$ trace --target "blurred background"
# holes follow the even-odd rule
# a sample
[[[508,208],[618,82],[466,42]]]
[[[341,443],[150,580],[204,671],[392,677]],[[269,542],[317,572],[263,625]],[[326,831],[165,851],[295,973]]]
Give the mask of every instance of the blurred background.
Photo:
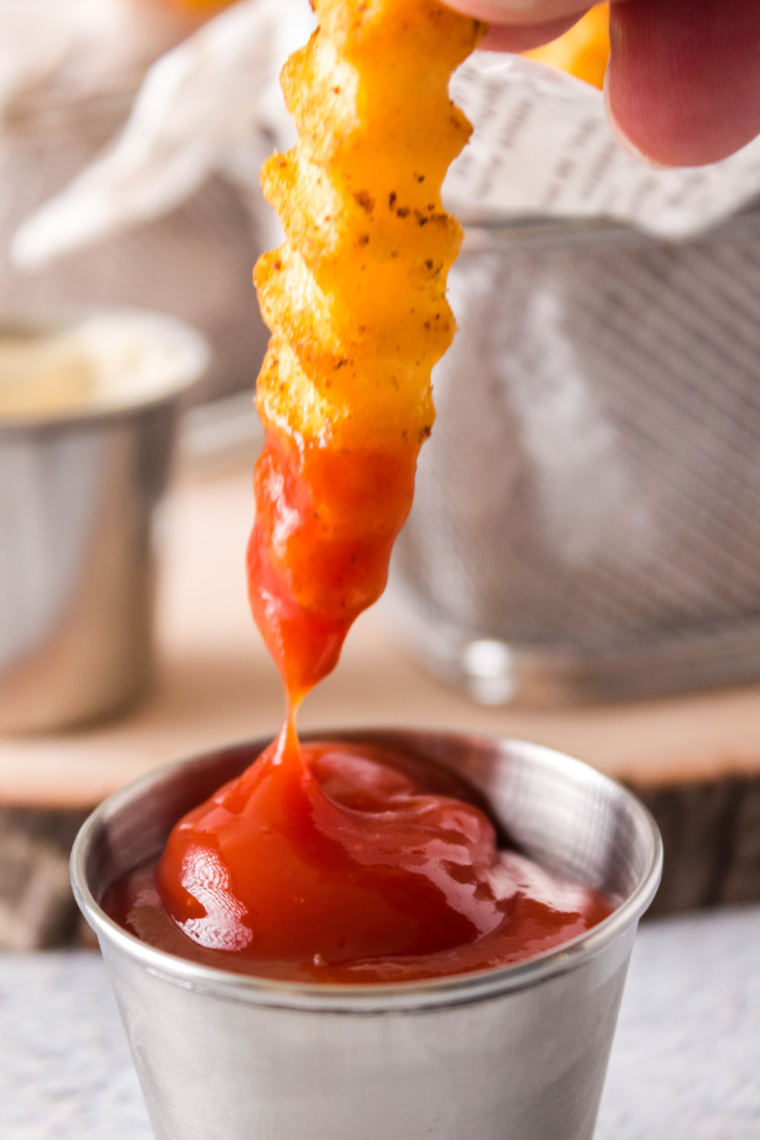
[[[600,91],[608,50],[606,5],[600,5],[563,41],[504,66],[485,96],[477,64],[459,80],[466,107],[476,88],[484,124],[451,181],[449,197],[466,223],[465,246],[449,286],[461,333],[434,377],[439,420],[421,459],[416,506],[397,547],[388,595],[351,633],[340,668],[305,704],[302,726],[423,725],[523,736],[570,751],[634,786],[653,810],[666,838],[666,869],[656,914],[760,900],[760,324],[760,215],[753,205],[760,187],[756,150],[704,172],[644,172],[606,135]],[[277,732],[284,708],[279,681],[247,611],[243,554],[253,515],[251,469],[262,440],[251,397],[267,338],[250,281],[254,260],[278,240],[279,225],[258,191],[257,168],[270,149],[290,146],[294,135],[276,83],[280,64],[314,26],[307,0],[249,0],[231,7],[183,0],[0,0],[0,948],[23,952],[88,942],[68,889],[67,858],[74,833],[92,805],[156,764],[218,745]],[[486,156],[505,160],[497,177],[523,179],[532,209],[487,186],[482,167],[486,120],[509,119],[518,98],[566,123],[553,140],[552,169],[516,169],[503,131]]]

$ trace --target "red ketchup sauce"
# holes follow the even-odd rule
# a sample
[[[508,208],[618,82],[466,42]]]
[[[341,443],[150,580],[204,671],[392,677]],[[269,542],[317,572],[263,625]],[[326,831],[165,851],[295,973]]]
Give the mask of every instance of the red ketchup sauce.
[[[427,979],[507,964],[541,953],[593,927],[610,913],[614,904],[595,891],[555,876],[515,851],[499,849],[495,828],[473,789],[450,772],[415,759],[363,746],[323,743],[300,746],[293,722],[302,696],[334,666],[351,622],[384,588],[392,545],[411,505],[415,465],[389,455],[301,450],[270,437],[255,474],[257,514],[248,554],[249,589],[254,616],[282,674],[289,700],[289,718],[277,741],[243,773],[175,824],[158,864],[145,865],[110,887],[103,908],[126,928],[153,946],[196,961],[254,975],[293,981],[371,983]]]
[[[102,905],[122,926],[156,947],[202,963],[254,975],[292,981],[338,983],[389,983],[433,978],[503,965],[537,955],[589,929],[611,913],[613,902],[593,890],[562,879],[514,851],[498,849],[495,829],[470,786],[437,766],[365,746],[323,743],[300,746],[282,737],[238,778],[227,784],[175,826],[158,865],[146,865],[111,887]]]

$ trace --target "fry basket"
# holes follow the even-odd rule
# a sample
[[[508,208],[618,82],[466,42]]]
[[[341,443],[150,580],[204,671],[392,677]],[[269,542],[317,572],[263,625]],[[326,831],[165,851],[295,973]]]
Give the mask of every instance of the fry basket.
[[[701,238],[672,244],[614,224],[536,221],[468,231],[462,255],[450,275],[450,297],[461,330],[433,376],[438,420],[421,456],[414,509],[397,545],[388,603],[408,644],[429,668],[487,703],[557,703],[639,697],[760,678],[760,212],[749,211]]]

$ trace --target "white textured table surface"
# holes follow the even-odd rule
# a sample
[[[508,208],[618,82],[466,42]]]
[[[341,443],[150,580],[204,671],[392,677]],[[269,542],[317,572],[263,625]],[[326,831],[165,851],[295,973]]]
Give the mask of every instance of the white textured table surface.
[[[654,921],[640,932],[633,959],[595,1140],[758,1140],[760,1136],[760,908]],[[152,1140],[149,1125],[101,960],[92,952],[0,956],[0,1136],[5,1140]]]

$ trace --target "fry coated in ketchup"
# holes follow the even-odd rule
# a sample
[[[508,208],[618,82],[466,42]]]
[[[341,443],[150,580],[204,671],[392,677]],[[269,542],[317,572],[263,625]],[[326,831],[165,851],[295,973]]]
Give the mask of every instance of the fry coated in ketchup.
[[[332,982],[389,982],[438,977],[504,964],[542,952],[587,930],[611,912],[611,904],[593,891],[558,879],[517,853],[498,850],[495,829],[467,786],[431,766],[366,747],[297,743],[294,712],[305,693],[334,668],[351,622],[384,590],[393,542],[411,507],[418,451],[433,426],[430,369],[451,342],[455,324],[445,296],[446,274],[461,244],[462,228],[441,206],[440,189],[447,167],[469,137],[469,124],[448,98],[449,75],[474,47],[484,28],[433,0],[315,0],[321,28],[283,70],[283,90],[300,132],[296,148],[265,163],[262,186],[282,217],[287,242],[258,263],[256,276],[262,310],[273,335],[258,383],[257,403],[267,440],[255,473],[256,521],[248,551],[249,594],[255,619],[283,677],[289,700],[289,719],[277,742],[242,774],[174,826],[156,871],[146,867],[113,888],[105,905],[130,930],[163,949],[243,972],[281,979]]]

